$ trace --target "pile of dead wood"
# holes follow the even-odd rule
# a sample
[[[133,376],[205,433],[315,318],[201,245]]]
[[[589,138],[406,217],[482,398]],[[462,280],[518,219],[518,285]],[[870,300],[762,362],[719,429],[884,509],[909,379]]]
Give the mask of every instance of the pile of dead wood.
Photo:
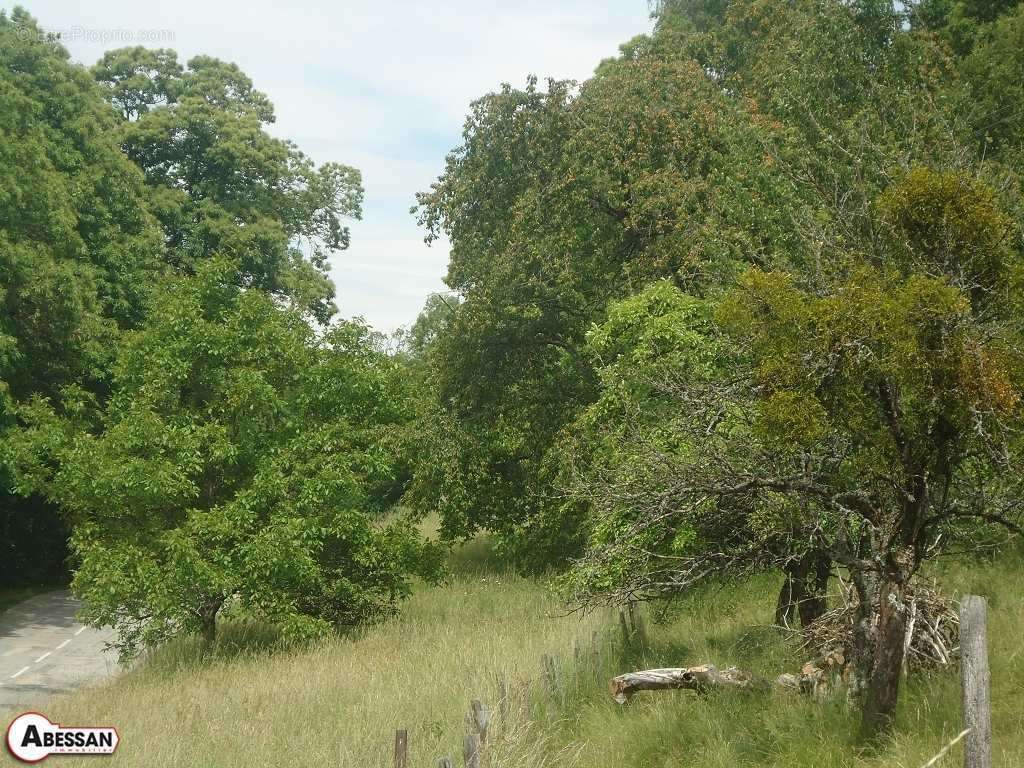
[[[951,663],[958,652],[959,620],[955,604],[941,594],[934,584],[919,583],[907,587],[900,609],[907,617],[904,645],[905,668],[946,666]],[[854,633],[859,614],[854,589],[840,581],[840,605],[824,613],[814,622],[798,632],[804,648],[828,666],[843,665],[851,657],[854,644]]]

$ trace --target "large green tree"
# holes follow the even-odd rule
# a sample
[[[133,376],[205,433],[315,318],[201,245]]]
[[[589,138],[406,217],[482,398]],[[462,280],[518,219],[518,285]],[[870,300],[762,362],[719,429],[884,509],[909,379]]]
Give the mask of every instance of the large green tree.
[[[595,77],[578,88],[571,83],[552,81],[543,90],[532,80],[523,91],[507,87],[476,102],[466,124],[463,145],[450,154],[445,172],[431,191],[420,196],[420,214],[431,238],[443,231],[453,244],[447,283],[465,299],[434,348],[433,367],[437,398],[411,491],[420,507],[439,509],[448,535],[467,535],[480,528],[492,529],[524,564],[541,568],[575,553],[580,546],[578,510],[562,506],[551,494],[556,457],[550,453],[556,436],[579,407],[595,397],[595,376],[580,348],[591,322],[602,317],[608,299],[625,294],[655,276],[670,275],[684,285],[705,284],[730,274],[751,246],[761,254],[780,228],[772,226],[771,213],[752,216],[754,200],[766,203],[786,190],[766,184],[757,124],[739,117],[743,107],[728,102],[695,61],[664,57],[643,40],[631,44],[620,59],[605,63]],[[719,184],[734,163],[743,167],[744,184]]]
[[[275,120],[272,103],[237,66],[206,56],[193,57],[183,69],[172,51],[137,48],[109,51],[92,71],[124,118],[118,134],[125,153],[141,167],[153,192],[153,209],[165,230],[168,260],[178,271],[190,272],[213,254],[233,257],[240,263],[239,283],[274,293],[322,322],[334,314],[333,285],[327,275],[326,257],[349,246],[349,231],[344,220],[360,217],[363,192],[359,170],[335,162],[316,165],[291,142],[271,136],[265,128]]]
[[[465,300],[434,348],[435,405],[425,418],[424,443],[411,492],[417,503],[439,509],[451,536],[488,527],[543,566],[588,550],[575,584],[592,596],[672,593],[708,573],[773,564],[790,572],[790,588],[812,589],[817,613],[833,560],[866,574],[861,618],[882,630],[864,635],[858,654],[868,732],[887,726],[894,708],[893,643],[902,617],[877,608],[904,589],[949,510],[931,483],[975,477],[975,464],[957,454],[1008,445],[1017,416],[1013,394],[978,443],[956,409],[976,409],[978,391],[959,391],[946,400],[934,399],[960,375],[948,368],[982,343],[986,372],[1015,392],[1013,355],[982,342],[987,333],[1015,334],[1014,320],[984,300],[999,294],[1001,310],[1014,305],[1020,187],[1011,150],[988,151],[971,110],[972,94],[984,92],[945,38],[919,22],[910,6],[883,2],[668,1],[659,5],[655,33],[630,41],[586,83],[506,88],[475,103],[461,144],[418,209],[431,237],[443,229],[453,245],[448,282]],[[913,458],[892,454],[877,382],[887,379],[911,401],[901,405],[914,424],[900,426]],[[834,367],[834,376],[801,390],[799,365]],[[928,444],[946,420],[957,423],[947,457]],[[813,345],[844,336],[869,359],[843,360],[848,350]],[[852,481],[869,455],[879,486],[867,490]],[[924,475],[928,486],[909,512],[899,495]],[[971,520],[980,497],[965,490],[955,516]],[[981,479],[1004,471],[995,452],[978,466]],[[1012,24],[984,27],[1009,50]],[[768,301],[778,322],[740,312]],[[812,440],[828,460],[792,448],[800,439]],[[850,505],[862,492],[871,497],[872,512]],[[775,485],[779,478],[814,477],[804,485]],[[776,305],[762,294],[792,285]],[[632,299],[627,297],[658,277],[666,281]],[[872,525],[883,533],[866,543],[859,537]],[[690,548],[718,559],[692,561]]]
[[[404,394],[371,333],[353,324],[312,329],[335,312],[325,259],[348,245],[347,218],[359,217],[362,191],[358,170],[330,163],[318,167],[291,143],[268,135],[273,105],[236,66],[199,55],[182,67],[173,51],[135,48],[109,52],[91,72],[69,62],[67,52],[21,10],[0,18],[0,231],[0,426],[4,431],[2,462],[4,577],[61,576],[71,527],[75,591],[86,600],[86,619],[117,626],[124,652],[194,628],[211,635],[216,616],[225,610],[261,616],[303,636],[369,618],[395,605],[418,551],[407,531],[374,520],[401,484],[393,460]]]
[[[78,386],[101,397],[109,388],[109,368],[119,332],[141,320],[146,295],[161,267],[162,241],[156,220],[148,213],[143,176],[116,144],[117,122],[88,73],[72,64],[57,40],[48,37],[23,10],[0,15],[0,432],[20,431],[16,408],[32,396],[57,398],[67,386]],[[67,529],[52,504],[37,496],[22,498],[13,494],[10,474],[0,453],[0,577],[6,582],[62,579]]]
[[[602,397],[581,416],[572,491],[596,511],[590,552],[570,581],[585,594],[670,595],[712,574],[731,574],[819,551],[849,570],[859,597],[859,618],[848,653],[854,664],[853,684],[862,695],[866,733],[889,727],[897,701],[913,577],[942,542],[986,522],[1021,530],[1019,430],[1022,424],[1021,255],[1019,224],[1006,215],[992,189],[968,173],[911,168],[878,197],[875,207],[882,241],[871,255],[834,243],[829,278],[752,268],[717,301],[700,301],[662,283],[614,307],[607,322],[591,333],[590,347],[601,363]]]
[[[37,485],[60,504],[73,522],[72,546],[80,563],[72,587],[85,602],[84,619],[119,630],[118,645],[126,655],[179,634],[195,631],[212,640],[218,615],[256,617],[280,627],[286,636],[305,637],[374,618],[391,610],[408,591],[410,574],[430,572],[432,561],[404,521],[379,522],[373,494],[395,475],[393,437],[404,419],[399,365],[377,348],[367,328],[346,322],[317,335],[298,310],[281,308],[268,294],[236,287],[237,267],[216,259],[201,266],[196,276],[178,279],[152,299],[146,323],[124,336],[114,369],[110,402],[97,414],[94,401],[82,395],[69,418],[58,418],[42,399],[23,412],[30,428],[15,449],[22,448],[21,484]]]

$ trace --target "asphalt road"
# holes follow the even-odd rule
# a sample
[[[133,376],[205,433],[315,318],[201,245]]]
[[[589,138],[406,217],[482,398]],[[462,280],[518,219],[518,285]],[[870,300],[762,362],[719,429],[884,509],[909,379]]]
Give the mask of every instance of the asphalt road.
[[[29,709],[41,709],[51,696],[102,680],[118,672],[115,651],[104,651],[104,645],[113,636],[109,630],[100,631],[83,626],[73,618],[80,605],[67,591],[56,591],[36,596],[16,605],[0,614],[0,715],[16,714]]]

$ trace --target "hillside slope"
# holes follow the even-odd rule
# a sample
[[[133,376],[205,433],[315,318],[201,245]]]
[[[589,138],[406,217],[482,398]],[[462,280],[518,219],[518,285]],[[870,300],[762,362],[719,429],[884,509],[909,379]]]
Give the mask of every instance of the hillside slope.
[[[399,617],[351,639],[338,640],[307,651],[270,655],[254,650],[259,633],[238,626],[225,633],[219,659],[198,664],[188,644],[166,649],[148,664],[108,686],[54,702],[45,712],[56,721],[75,724],[114,723],[123,739],[112,766],[166,766],[391,766],[394,729],[409,730],[410,766],[435,766],[438,756],[451,755],[459,765],[464,715],[473,697],[490,705],[495,721],[486,766],[664,766],[891,767],[918,768],[959,731],[958,677],[951,670],[915,677],[906,688],[894,741],[876,755],[860,748],[850,736],[855,723],[841,698],[817,704],[789,694],[698,698],[686,692],[639,695],[627,708],[614,704],[605,689],[608,677],[628,667],[677,665],[707,661],[736,664],[769,674],[798,666],[800,653],[767,626],[777,580],[769,576],[708,590],[680,602],[659,622],[648,615],[649,643],[645,649],[623,651],[613,617],[600,611],[587,617],[566,616],[542,583],[469,566],[444,587],[419,590]],[[949,592],[973,591],[989,597],[996,767],[1024,765],[1024,642],[1023,557],[1012,553],[989,562],[945,563],[936,574]],[[555,654],[559,666],[553,695],[542,675],[542,655]],[[509,682],[508,704],[499,704],[500,680]],[[954,749],[940,765],[959,766],[962,757]]]

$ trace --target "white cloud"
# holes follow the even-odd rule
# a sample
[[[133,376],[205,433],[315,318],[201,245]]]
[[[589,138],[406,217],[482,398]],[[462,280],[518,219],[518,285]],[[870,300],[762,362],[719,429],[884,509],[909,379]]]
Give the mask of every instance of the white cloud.
[[[91,65],[107,49],[132,43],[110,39],[113,33],[170,30],[174,39],[154,44],[177,49],[183,61],[200,52],[237,63],[275,103],[278,119],[273,132],[292,139],[318,162],[339,161],[361,168],[367,190],[364,220],[353,225],[353,248],[331,260],[343,315],[363,314],[374,326],[387,331],[413,320],[428,293],[441,289],[448,252],[441,242],[428,249],[409,211],[416,192],[426,188],[442,169],[446,151],[460,142],[461,123],[471,100],[507,81],[520,86],[528,75],[585,79],[601,59],[615,54],[619,44],[650,28],[645,0],[522,0],[516,3],[481,0],[353,2],[302,0],[285,5],[272,2],[222,3],[181,0],[172,4],[139,3],[135,0],[96,0],[87,4],[45,0],[21,0],[46,29],[74,30],[64,41],[75,59]]]

